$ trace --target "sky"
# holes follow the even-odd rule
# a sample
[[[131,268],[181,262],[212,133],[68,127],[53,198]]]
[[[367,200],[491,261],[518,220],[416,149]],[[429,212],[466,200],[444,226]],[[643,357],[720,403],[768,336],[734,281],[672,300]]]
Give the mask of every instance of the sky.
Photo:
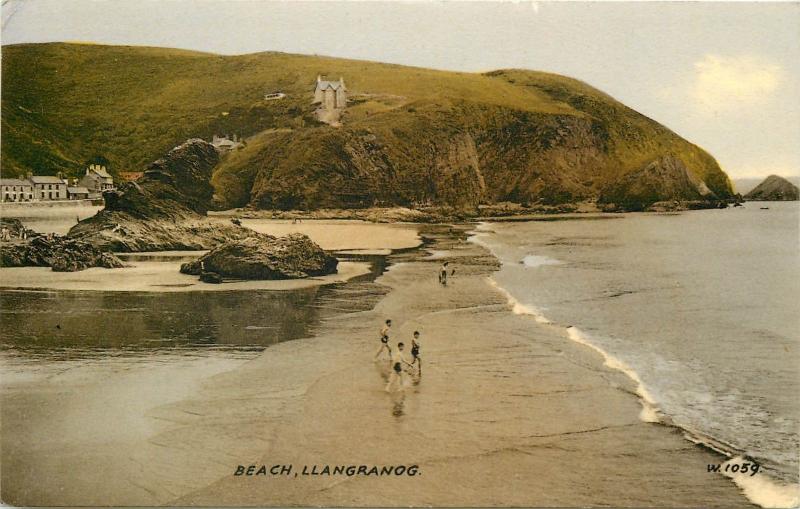
[[[2,0],[2,43],[71,41],[175,47],[227,54],[275,51],[354,58],[450,70],[481,72],[501,68],[523,68],[553,72],[578,78],[604,91],[709,151],[732,178],[800,174],[800,3],[702,2],[443,2],[276,2],[240,0]]]

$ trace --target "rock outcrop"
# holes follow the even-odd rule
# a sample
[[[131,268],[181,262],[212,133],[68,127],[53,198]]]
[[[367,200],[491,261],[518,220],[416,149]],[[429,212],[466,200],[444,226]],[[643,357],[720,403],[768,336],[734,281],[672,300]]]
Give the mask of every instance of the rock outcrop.
[[[0,267],[23,267],[34,266],[49,267],[58,272],[71,272],[78,271],[93,267],[116,268],[125,267],[121,260],[110,252],[98,248],[88,243],[66,237],[56,236],[50,238],[38,234],[25,241],[0,244]]]
[[[770,175],[756,187],[745,195],[744,199],[750,201],[796,201],[800,199],[800,192],[794,184],[782,177],[775,175]]]
[[[671,155],[667,155],[650,162],[640,169],[627,175],[603,189],[598,199],[598,203],[603,204],[606,210],[641,211],[657,203],[672,202],[702,203],[707,202],[711,207],[716,206],[715,195],[702,180],[694,176],[680,159]]]
[[[282,237],[275,237],[259,233],[248,238],[227,242],[217,247],[197,260],[183,264],[180,270],[182,273],[202,276],[213,279],[209,274],[216,274],[225,278],[265,280],[291,279],[335,273],[338,263],[337,259],[329,255],[304,234],[292,234]]]
[[[116,191],[104,193],[105,208],[92,217],[80,222],[69,231],[69,236],[112,251],[128,252],[174,250],[190,250],[209,249],[227,240],[246,237],[250,231],[227,222],[209,220],[205,215],[211,204],[213,189],[210,183],[212,169],[217,164],[219,155],[212,145],[202,140],[192,139],[173,149],[162,158],[150,164],[140,180],[123,184]]]

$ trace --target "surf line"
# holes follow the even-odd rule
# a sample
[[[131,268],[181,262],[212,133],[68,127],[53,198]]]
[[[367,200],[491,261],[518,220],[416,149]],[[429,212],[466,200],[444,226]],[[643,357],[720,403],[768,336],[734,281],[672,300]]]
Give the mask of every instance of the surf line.
[[[538,309],[531,305],[522,304],[507,290],[489,276],[489,284],[506,297],[508,304],[514,314],[531,316],[537,323],[565,328],[567,338],[597,352],[604,360],[604,366],[622,372],[637,385],[635,392],[642,407],[639,417],[641,421],[672,427],[682,431],[685,439],[693,443],[716,452],[728,460],[721,464],[720,474],[733,481],[749,501],[761,507],[771,507],[790,508],[800,506],[800,485],[788,485],[768,475],[751,476],[745,473],[733,473],[724,468],[727,464],[734,465],[753,460],[735,447],[677,424],[667,415],[663,413],[636,372],[625,363],[589,341],[586,334],[577,327],[558,324],[551,321]],[[489,243],[480,237],[490,232],[488,223],[481,222],[468,240],[487,249],[499,259]]]
[[[600,354],[604,361],[603,365],[607,367],[621,372],[634,382],[636,386],[635,392],[642,407],[639,415],[640,421],[651,423],[662,423],[662,414],[657,404],[636,372],[625,363],[589,341],[581,330],[573,326],[567,326],[565,330],[568,338],[573,341],[589,348]],[[498,284],[493,278],[489,278],[490,284],[497,290],[506,296],[508,303],[511,307],[514,314],[531,316],[537,323],[555,325],[538,310],[532,307],[521,303],[504,288]]]
[[[565,327],[567,337],[574,342],[581,344],[597,352],[604,360],[603,366],[622,372],[635,383],[635,392],[642,407],[638,418],[644,422],[672,425],[672,423],[664,420],[663,415],[655,400],[649,392],[636,372],[624,362],[589,341],[586,334],[576,327],[570,325]],[[491,276],[489,280],[492,287],[504,295],[514,314],[531,316],[537,323],[558,326],[544,316],[542,312],[532,306],[523,304],[519,301],[506,289],[498,284]],[[482,221],[472,233],[468,240],[489,250],[495,257],[499,258],[490,245],[481,237],[486,235],[489,231],[489,223]]]

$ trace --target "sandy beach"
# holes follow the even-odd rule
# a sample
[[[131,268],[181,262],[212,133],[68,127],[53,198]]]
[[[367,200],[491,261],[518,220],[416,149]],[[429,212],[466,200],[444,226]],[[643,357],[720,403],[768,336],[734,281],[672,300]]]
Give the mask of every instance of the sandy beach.
[[[342,505],[678,505],[748,505],[732,483],[720,476],[705,474],[705,465],[721,458],[690,443],[676,430],[640,421],[641,406],[631,381],[617,371],[603,367],[599,354],[568,340],[562,327],[535,323],[529,316],[514,314],[506,298],[488,279],[497,262],[483,249],[443,231],[425,233],[433,241],[430,252],[404,253],[378,282],[391,290],[373,311],[342,315],[328,321],[315,337],[273,345],[256,358],[192,371],[179,391],[152,400],[135,410],[150,423],[102,442],[64,432],[97,412],[93,397],[92,409],[59,417],[62,441],[37,442],[34,437],[55,425],[29,427],[28,440],[14,441],[8,431],[31,417],[17,404],[21,385],[4,387],[4,456],[14,464],[70,446],[72,452],[25,468],[28,477],[6,481],[5,500],[15,504]],[[377,329],[387,316],[395,321],[391,341],[409,339],[414,329],[422,331],[424,377],[401,393],[384,393],[388,362],[374,363]],[[233,476],[238,465],[292,465],[295,473],[326,465],[419,465],[419,475],[382,477],[310,476]],[[449,259],[458,270],[446,288],[436,283],[435,272],[442,259]],[[39,384],[39,398],[52,397],[52,382],[76,390],[75,381],[63,376]],[[154,371],[143,376],[151,384],[161,376]],[[81,461],[80,478],[67,475]],[[115,475],[104,475],[113,464]]]
[[[465,240],[468,227],[423,227],[426,248],[390,255],[391,267],[376,282],[389,291],[374,309],[330,317],[311,337],[272,345],[254,358],[194,371],[181,388],[130,412],[145,416],[147,424],[108,440],[75,436],[74,427],[99,410],[66,413],[34,417],[25,410],[24,384],[6,385],[3,390],[3,456],[24,473],[9,479],[4,468],[4,502],[25,505],[213,505],[498,506],[750,506],[734,484],[719,474],[708,474],[705,466],[725,459],[686,440],[679,430],[643,421],[635,384],[621,372],[605,366],[601,355],[571,340],[564,326],[537,323],[531,316],[520,314],[490,279],[498,263],[485,249]],[[409,341],[414,330],[422,332],[423,376],[400,392],[384,392],[389,361],[374,362],[378,330],[386,317],[394,320],[390,342]],[[418,466],[417,475],[303,475],[303,469],[320,472],[325,465]],[[98,391],[96,380],[79,382],[63,377],[38,382],[30,392],[53,409],[57,392]],[[238,466],[291,465],[290,475],[235,476]],[[438,285],[435,272],[444,259],[457,269],[447,286]],[[37,441],[38,434],[73,428],[66,438]],[[143,375],[152,387],[156,376]]]

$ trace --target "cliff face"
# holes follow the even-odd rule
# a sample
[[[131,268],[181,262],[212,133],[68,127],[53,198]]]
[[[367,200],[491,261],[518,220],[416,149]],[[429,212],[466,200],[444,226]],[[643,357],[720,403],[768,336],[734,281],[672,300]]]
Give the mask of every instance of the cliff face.
[[[755,201],[796,201],[800,199],[800,193],[797,187],[789,181],[777,175],[771,175],[744,196],[744,200]]]
[[[477,205],[504,202],[550,205],[613,197],[630,205],[650,200],[633,182],[639,178],[652,180],[656,176],[642,170],[653,163],[665,170],[657,177],[659,189],[652,200],[700,201],[731,198],[733,192],[728,178],[709,154],[657,123],[581,82],[557,76],[525,71],[498,71],[485,76],[489,84],[501,91],[502,82],[560,107],[528,109],[466,100],[421,100],[362,117],[346,116],[343,128],[322,127],[268,134],[255,147],[246,149],[232,164],[224,160],[214,176],[223,206],[252,205],[259,208],[289,209],[293,208],[446,205],[473,210]],[[619,195],[625,188],[640,194],[627,199]],[[247,185],[228,185],[230,181],[247,181]],[[642,181],[641,188],[653,185]]]
[[[271,53],[225,56],[166,49],[60,44],[40,44],[3,47],[2,167],[9,177],[35,167],[76,175],[85,160],[102,154],[112,168],[139,169],[171,147],[190,137],[210,139],[213,134],[237,134],[246,140],[246,146],[224,156],[214,171],[215,206],[223,208],[248,205],[276,209],[430,204],[469,209],[483,203],[503,202],[556,204],[594,198],[653,162],[668,157],[684,167],[693,183],[706,187],[720,200],[733,195],[728,178],[709,154],[659,124],[587,84],[563,76],[524,70],[503,70],[482,74],[449,72],[332,58]],[[312,91],[318,73],[346,78],[350,95],[338,129],[313,120]],[[180,193],[185,209],[200,213],[209,206],[207,185],[192,190],[197,178],[179,182],[157,167],[151,167],[148,188],[155,193]],[[135,207],[136,191],[129,189],[108,207],[120,206],[130,215],[151,213]],[[696,199],[695,187],[672,182],[666,187],[674,193],[658,197],[673,200]],[[262,90],[281,90],[286,96],[279,100],[263,101]],[[682,171],[663,176],[682,180]],[[156,192],[156,180],[166,187]]]
[[[654,203],[679,199],[687,201],[711,200],[717,197],[702,180],[692,174],[680,159],[670,155],[662,157],[631,173],[610,184],[601,191],[598,202],[605,204],[613,204],[622,210],[637,211],[644,210]]]
[[[68,236],[96,246],[117,251],[143,251],[207,249],[228,239],[243,236],[242,229],[231,225],[212,222],[203,216],[211,204],[213,192],[210,182],[212,168],[218,163],[218,155],[213,146],[202,140],[194,139],[174,148],[162,158],[150,164],[140,180],[123,184],[116,191],[104,193],[105,208],[92,217],[82,221],[70,230]]]

